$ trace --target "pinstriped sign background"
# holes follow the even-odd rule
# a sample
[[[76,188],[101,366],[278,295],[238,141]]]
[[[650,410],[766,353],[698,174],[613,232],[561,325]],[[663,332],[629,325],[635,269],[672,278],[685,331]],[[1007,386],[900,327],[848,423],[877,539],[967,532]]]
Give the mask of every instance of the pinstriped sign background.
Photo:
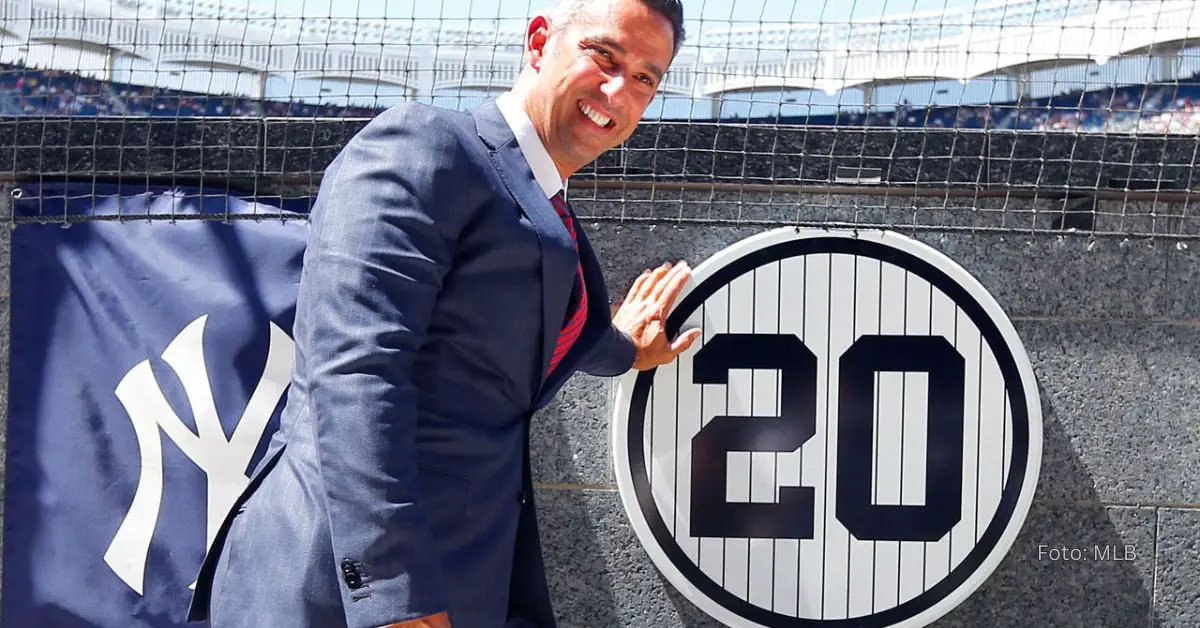
[[[671,332],[701,326],[704,337],[676,362],[648,373],[632,373],[621,381],[612,437],[617,479],[625,509],[645,549],[670,582],[705,612],[731,626],[925,626],[963,601],[990,575],[1011,545],[1027,514],[1040,468],[1042,425],[1036,382],[1020,339],[996,301],[965,270],[932,248],[896,233],[805,231],[785,227],[734,244],[697,267],[668,322]]]

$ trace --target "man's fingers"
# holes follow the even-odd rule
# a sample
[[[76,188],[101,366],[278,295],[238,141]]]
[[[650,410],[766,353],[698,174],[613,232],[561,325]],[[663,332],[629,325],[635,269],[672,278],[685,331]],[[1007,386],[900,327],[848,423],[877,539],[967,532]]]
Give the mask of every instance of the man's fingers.
[[[690,270],[685,263],[679,262],[671,267],[668,273],[659,280],[655,285],[649,296],[649,298],[657,304],[661,304],[662,298],[668,291],[678,280],[681,275],[686,279],[686,275]]]
[[[657,303],[667,285],[679,271],[679,265],[677,264],[669,267],[666,273],[659,277],[647,295],[648,299]]]
[[[642,285],[637,298],[651,299],[656,288],[672,268],[669,264],[664,264],[655,269],[648,278],[646,282]]]
[[[698,328],[687,331],[679,335],[671,345],[670,351],[675,356],[687,350],[702,334],[702,330]]]
[[[627,302],[640,293],[644,286],[651,276],[651,269],[645,269],[634,281],[626,295],[625,302]]]
[[[690,273],[691,269],[684,263],[680,263],[678,272],[673,276],[668,278],[664,290],[656,299],[664,315],[670,308],[690,278]]]

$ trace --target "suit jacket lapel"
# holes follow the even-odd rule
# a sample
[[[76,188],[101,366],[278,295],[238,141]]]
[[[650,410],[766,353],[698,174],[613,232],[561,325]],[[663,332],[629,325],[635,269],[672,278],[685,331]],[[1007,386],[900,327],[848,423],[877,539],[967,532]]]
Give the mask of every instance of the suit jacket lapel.
[[[579,260],[582,265],[585,287],[588,293],[588,315],[583,329],[575,345],[563,358],[554,374],[546,380],[536,399],[536,404],[540,406],[549,401],[545,396],[556,391],[563,378],[573,369],[581,354],[589,349],[601,335],[607,332],[612,323],[609,299],[600,264],[587,236],[583,225],[576,216],[576,231],[579,242]]]
[[[541,253],[542,293],[542,349],[540,377],[534,390],[536,394],[543,384],[551,355],[562,325],[574,280],[576,259],[574,245],[564,224],[536,181],[520,148],[494,101],[489,101],[472,110],[480,136],[490,149],[489,156],[504,183],[524,213],[530,220],[538,236]]]

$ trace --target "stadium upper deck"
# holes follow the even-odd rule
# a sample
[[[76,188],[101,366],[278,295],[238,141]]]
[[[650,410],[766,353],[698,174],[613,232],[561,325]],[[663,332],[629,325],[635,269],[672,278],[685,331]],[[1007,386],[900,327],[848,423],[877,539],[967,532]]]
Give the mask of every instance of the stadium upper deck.
[[[1170,83],[1200,71],[1200,58],[1182,53],[1189,38],[1200,37],[1200,15],[1193,0],[997,0],[960,10],[821,24],[762,23],[700,32],[681,53],[663,87],[665,94],[649,117],[690,118],[819,115],[891,111],[900,123],[912,108],[1020,102],[1152,82]],[[377,106],[411,98],[464,106],[512,83],[520,65],[520,23],[508,29],[485,21],[430,29],[419,20],[302,18],[208,0],[121,0],[71,4],[50,0],[0,0],[0,62],[82,75],[110,83],[213,94],[252,100],[298,100],[306,103]]]

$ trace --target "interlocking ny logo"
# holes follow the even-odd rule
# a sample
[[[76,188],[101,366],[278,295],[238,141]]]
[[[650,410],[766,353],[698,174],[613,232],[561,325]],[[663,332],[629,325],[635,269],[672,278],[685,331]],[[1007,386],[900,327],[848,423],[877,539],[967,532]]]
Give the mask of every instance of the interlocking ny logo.
[[[288,384],[294,358],[292,341],[283,330],[271,322],[269,350],[263,372],[231,436],[227,439],[217,414],[203,349],[206,314],[191,323],[177,335],[163,353],[162,358],[175,372],[182,384],[197,428],[194,434],[172,409],[156,379],[149,360],[139,363],[127,373],[114,391],[128,414],[137,438],[141,462],[140,474],[133,500],[104,557],[111,570],[137,593],[142,595],[147,556],[159,515],[164,482],[162,452],[159,428],[205,473],[207,480],[206,548],[210,545],[225,514],[249,482],[246,470],[271,416]]]

